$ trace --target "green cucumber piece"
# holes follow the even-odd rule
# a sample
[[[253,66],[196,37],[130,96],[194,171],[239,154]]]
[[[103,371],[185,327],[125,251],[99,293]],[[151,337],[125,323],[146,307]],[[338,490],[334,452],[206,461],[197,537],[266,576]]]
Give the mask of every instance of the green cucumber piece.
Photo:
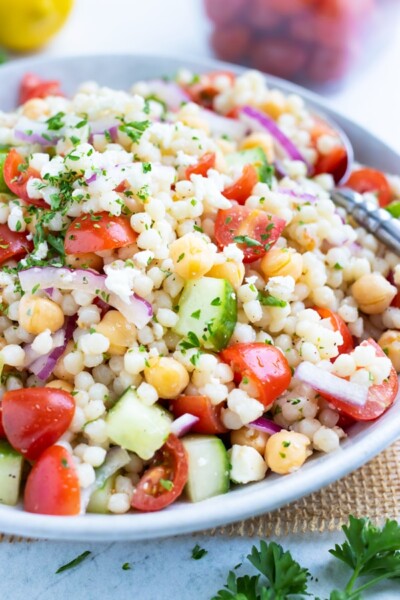
[[[150,459],[154,454],[165,442],[170,432],[171,417],[167,411],[157,404],[150,406],[143,404],[139,399],[135,389],[129,388],[109,412],[106,419],[108,436],[112,442],[125,449],[136,453],[144,460]]]
[[[187,453],[189,470],[188,479],[185,490],[188,497],[192,502],[198,502],[228,492],[230,485],[230,468],[228,454],[222,441],[217,436],[195,435],[190,435],[181,439]]]
[[[105,514],[109,513],[108,507],[108,503],[111,496],[114,491],[115,483],[116,478],[119,473],[118,472],[108,478],[104,483],[102,487],[94,491],[91,496],[89,503],[87,507],[87,512],[101,514]]]
[[[12,506],[16,505],[18,501],[23,463],[23,456],[13,449],[9,443],[4,440],[0,440],[0,503]]]
[[[6,193],[11,191],[9,189],[5,182],[4,175],[4,166],[6,158],[8,153],[3,150],[0,150],[0,193]]]
[[[190,344],[218,352],[227,346],[232,335],[237,321],[237,301],[235,292],[228,280],[208,277],[203,277],[198,279],[187,281],[179,301],[179,320],[174,329],[176,333],[188,338]]]
[[[249,164],[253,165],[258,173],[259,181],[270,185],[272,182],[272,177],[274,173],[274,168],[268,164],[267,157],[261,147],[256,147],[250,149],[236,152],[226,156],[227,164],[233,167],[243,167]]]

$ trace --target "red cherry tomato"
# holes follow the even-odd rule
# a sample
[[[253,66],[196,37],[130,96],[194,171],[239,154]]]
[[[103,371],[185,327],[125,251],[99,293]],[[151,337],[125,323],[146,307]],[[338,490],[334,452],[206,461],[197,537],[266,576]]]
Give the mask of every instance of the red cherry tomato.
[[[6,438],[6,437],[3,425],[2,418],[2,406],[0,402],[0,439],[2,439]]]
[[[352,172],[350,176],[344,185],[360,193],[371,192],[376,193],[381,207],[384,207],[391,202],[393,195],[389,184],[384,174],[377,170],[369,168],[363,168]]]
[[[285,16],[278,12],[270,9],[269,3],[264,0],[252,0],[251,11],[248,11],[248,19],[250,24],[257,30],[261,32],[266,32],[275,31],[285,24]]]
[[[232,23],[232,21],[240,15],[242,9],[246,7],[246,0],[230,0],[227,2],[222,2],[214,0],[205,0],[205,6],[208,17],[218,25]]]
[[[240,381],[245,377],[249,379],[251,383],[257,387],[258,391],[258,398],[265,406],[266,410],[271,407],[276,398],[286,391],[291,381],[291,370],[286,358],[280,350],[273,346],[262,343],[239,343],[233,345],[222,351],[220,355],[223,361],[231,365],[235,373],[235,380]]]
[[[6,391],[2,400],[2,421],[6,436],[11,445],[28,459],[33,460],[37,459],[45,449],[55,443],[68,428],[73,418],[75,407],[74,399],[68,392],[58,389],[42,387]]]
[[[192,101],[208,108],[212,108],[214,98],[219,92],[219,91],[216,85],[216,81],[219,77],[224,76],[229,78],[232,83],[235,79],[235,75],[228,71],[218,71],[200,75],[200,81],[190,84],[185,87],[186,92],[188,93]]]
[[[210,152],[203,155],[200,159],[198,163],[192,166],[187,167],[185,175],[188,180],[192,174],[201,175],[206,178],[209,169],[213,169],[215,166],[216,156],[214,152]]]
[[[276,37],[269,37],[261,39],[252,45],[251,60],[254,67],[260,70],[270,74],[282,77],[293,78],[305,67],[309,58],[309,51],[307,47],[295,40],[287,39]]]
[[[306,11],[314,6],[318,0],[264,0],[264,6],[270,10],[281,14],[290,17],[296,15],[296,16],[305,11]]]
[[[48,208],[48,205],[41,199],[33,199],[28,196],[27,189],[27,183],[32,177],[40,179],[40,173],[31,167],[26,167],[25,159],[13,148],[8,154],[5,161],[3,170],[5,183],[12,192],[21,199],[28,203],[38,207]]]
[[[21,82],[19,96],[19,104],[23,104],[31,99],[38,98],[45,98],[48,96],[64,96],[60,89],[60,82],[56,80],[45,80],[32,73],[27,73],[23,78]]]
[[[162,448],[158,450],[151,462],[149,467],[144,473],[135,489],[131,503],[133,508],[138,510],[147,512],[160,510],[171,504],[179,497],[183,490],[188,478],[188,462],[185,449],[181,441],[171,433],[166,442]]]
[[[343,344],[338,348],[339,354],[346,354],[351,352],[354,348],[353,340],[352,336],[348,327],[342,318],[338,314],[333,312],[328,309],[324,308],[314,307],[314,310],[316,310],[322,319],[330,319],[332,325],[334,330],[340,332],[342,336],[343,340]]]
[[[24,509],[32,513],[67,516],[80,514],[80,486],[75,466],[71,455],[64,447],[55,445],[48,448],[43,452],[29,474],[26,483],[24,497]]]
[[[228,430],[224,426],[221,420],[221,405],[215,406],[211,403],[210,399],[205,396],[180,396],[171,402],[170,408],[176,419],[186,413],[199,417],[199,421],[191,428],[191,432],[195,433],[212,435],[224,433]]]
[[[249,164],[244,166],[242,174],[232,185],[224,189],[223,194],[227,199],[236,201],[240,204],[243,205],[247,199],[251,194],[254,187],[259,182],[258,174],[254,166]]]
[[[137,237],[135,232],[131,228],[129,219],[124,216],[112,216],[108,213],[104,212],[89,214],[78,217],[69,225],[65,237],[65,252],[68,254],[78,254],[90,252],[95,252],[125,247],[134,243]]]
[[[233,23],[222,26],[219,26],[215,28],[211,36],[211,44],[217,56],[222,59],[228,61],[243,60],[243,57],[246,56],[250,47],[252,36],[251,31],[247,26],[240,23]]]
[[[0,265],[12,258],[16,260],[20,259],[33,250],[33,242],[27,239],[27,234],[22,232],[15,232],[10,230],[6,224],[0,224]]]
[[[343,147],[336,147],[329,155],[320,155],[314,167],[314,174],[330,173],[336,182],[340,181],[347,170],[348,158],[346,149]]]
[[[399,386],[397,374],[394,368],[392,367],[390,375],[386,381],[380,385],[374,385],[369,388],[367,403],[363,406],[352,405],[337,399],[333,396],[325,394],[322,396],[326,399],[344,414],[357,421],[367,421],[374,420],[381,416],[393,403],[397,395]],[[386,355],[377,343],[371,338],[366,341],[362,342],[361,346],[372,345],[376,352],[377,356],[385,357]]]
[[[215,238],[219,247],[222,248],[236,241],[244,253],[244,262],[247,263],[255,262],[264,256],[267,251],[276,243],[285,227],[285,221],[277,217],[256,209],[253,210],[243,206],[236,206],[227,210],[221,210],[218,212],[215,224]],[[237,240],[243,240],[243,243]]]

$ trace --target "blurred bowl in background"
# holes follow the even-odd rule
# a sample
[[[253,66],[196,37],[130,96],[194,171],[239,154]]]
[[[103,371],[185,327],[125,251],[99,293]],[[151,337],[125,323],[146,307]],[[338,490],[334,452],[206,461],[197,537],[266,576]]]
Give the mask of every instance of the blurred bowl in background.
[[[247,66],[309,86],[319,87],[338,83],[351,73],[355,65],[359,65],[383,44],[390,25],[394,23],[393,14],[399,6],[399,0],[224,0],[204,0],[205,10],[213,25],[211,44],[216,55],[223,60],[238,62]]]

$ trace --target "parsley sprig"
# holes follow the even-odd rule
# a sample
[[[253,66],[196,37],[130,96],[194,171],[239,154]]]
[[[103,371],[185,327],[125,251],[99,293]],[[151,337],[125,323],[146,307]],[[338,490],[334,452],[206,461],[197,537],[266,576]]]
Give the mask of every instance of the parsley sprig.
[[[369,519],[350,516],[348,524],[342,528],[347,540],[329,551],[334,557],[348,566],[352,572],[347,584],[341,589],[336,589],[331,592],[329,600],[362,600],[363,592],[384,580],[393,579],[400,579],[400,526],[396,521],[388,520],[382,528],[373,525]],[[258,550],[254,545],[247,559],[260,574],[239,576],[230,570],[225,586],[211,600],[288,600],[293,594],[302,599],[309,595],[308,583],[311,576],[308,570],[295,561],[290,553],[274,542],[267,543],[262,541]],[[393,597],[400,596],[399,592],[394,592]]]

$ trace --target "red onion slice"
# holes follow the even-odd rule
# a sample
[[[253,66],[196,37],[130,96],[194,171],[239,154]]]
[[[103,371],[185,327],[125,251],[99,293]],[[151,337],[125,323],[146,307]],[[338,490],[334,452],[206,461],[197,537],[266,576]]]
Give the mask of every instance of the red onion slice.
[[[291,160],[299,160],[307,165],[308,174],[312,174],[312,167],[306,160],[294,144],[281,130],[273,119],[261,111],[251,106],[244,106],[240,111],[239,115],[241,120],[253,131],[267,131],[274,139],[280,147]]]
[[[67,317],[67,318],[62,329],[55,333],[53,337],[55,344],[55,346],[51,352],[36,359],[28,368],[34,374],[42,381],[46,381],[52,373],[57,362],[63,353],[70,339],[71,340],[76,327],[76,316]],[[56,335],[60,339],[57,341]]]
[[[31,120],[26,117],[22,116],[18,121],[14,129],[15,138],[25,142],[37,144],[44,146],[49,146],[54,145],[64,136],[61,130],[53,131],[55,130],[49,130],[47,123]]]
[[[280,431],[283,429],[282,427],[273,421],[264,417],[261,417],[245,426],[250,428],[258,430],[271,435]]]
[[[149,91],[150,95],[154,95],[167,105],[170,110],[178,110],[182,104],[190,101],[189,95],[176,83],[172,81],[165,81],[161,79],[153,79],[155,80],[146,81],[146,85]]]
[[[171,432],[178,437],[182,436],[189,432],[194,425],[199,421],[199,417],[189,414],[190,413],[185,413],[173,421],[171,425]]]
[[[207,109],[201,109],[200,116],[203,119],[208,123],[212,134],[220,137],[225,135],[236,141],[241,140],[246,135],[248,128],[246,124],[237,119],[225,117]]]
[[[100,297],[108,304],[119,310],[126,319],[140,329],[146,325],[152,318],[153,312],[151,304],[133,292],[129,299],[129,303],[123,300],[115,294],[109,291],[106,285],[106,276],[91,270],[77,269],[75,270],[62,267],[32,267],[32,268],[18,272],[22,290],[29,293],[36,287],[36,289],[46,289],[52,287],[63,290],[78,290],[95,294]]]
[[[368,396],[368,388],[348,381],[330,373],[309,362],[305,361],[300,364],[296,369],[294,377],[307,384],[314,390],[322,395],[326,394],[348,404],[359,406],[365,406]]]

